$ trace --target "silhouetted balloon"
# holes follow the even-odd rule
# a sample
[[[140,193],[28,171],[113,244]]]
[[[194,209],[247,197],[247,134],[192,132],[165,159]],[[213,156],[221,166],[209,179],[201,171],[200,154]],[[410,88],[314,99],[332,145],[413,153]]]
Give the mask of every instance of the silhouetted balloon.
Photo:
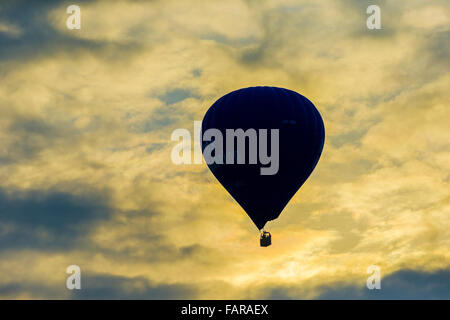
[[[224,164],[212,164],[208,165],[214,175],[218,180],[246,212],[258,228],[262,229],[267,222],[276,219],[293,196],[307,179],[315,167],[319,159],[323,148],[325,132],[323,122],[319,112],[307,98],[293,91],[275,87],[250,87],[231,92],[217,100],[209,109],[205,115],[202,124],[202,132],[212,128],[222,131],[224,149],[227,143],[226,129],[269,129],[279,129],[279,167],[277,173],[273,175],[262,175],[260,169],[269,166],[260,163],[254,164],[248,164],[248,143],[245,149],[247,157],[246,164],[225,164],[225,152],[223,152]],[[203,152],[212,141],[202,141]],[[270,140],[270,130],[268,130],[267,140]]]

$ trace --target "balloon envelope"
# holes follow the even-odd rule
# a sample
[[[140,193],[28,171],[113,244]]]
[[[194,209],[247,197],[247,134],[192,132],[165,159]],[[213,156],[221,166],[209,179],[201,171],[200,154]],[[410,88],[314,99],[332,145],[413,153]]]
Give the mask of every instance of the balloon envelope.
[[[223,152],[224,164],[213,163],[208,165],[214,175],[236,201],[240,204],[258,228],[262,229],[267,222],[277,218],[292,197],[307,179],[317,164],[323,148],[325,134],[323,121],[317,109],[307,98],[293,91],[275,87],[250,87],[231,92],[217,100],[206,113],[202,122],[202,130],[203,134],[209,129],[218,129],[223,135],[223,148],[227,145],[226,129],[255,129],[258,133],[260,129],[268,129],[267,138],[270,152],[271,129],[279,129],[279,162],[278,171],[271,175],[262,175],[260,169],[271,165],[260,163],[259,158],[257,164],[250,164],[247,157],[245,164],[227,164],[225,151]],[[202,152],[212,141],[206,141],[202,140]],[[245,150],[248,156],[249,146],[247,142]]]

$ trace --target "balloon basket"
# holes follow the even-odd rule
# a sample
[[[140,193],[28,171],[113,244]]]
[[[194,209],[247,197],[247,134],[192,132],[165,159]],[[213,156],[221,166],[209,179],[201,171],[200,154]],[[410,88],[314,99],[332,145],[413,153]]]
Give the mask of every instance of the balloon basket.
[[[267,247],[271,245],[271,235],[270,233],[266,231],[262,231],[260,237],[260,246],[263,247]]]

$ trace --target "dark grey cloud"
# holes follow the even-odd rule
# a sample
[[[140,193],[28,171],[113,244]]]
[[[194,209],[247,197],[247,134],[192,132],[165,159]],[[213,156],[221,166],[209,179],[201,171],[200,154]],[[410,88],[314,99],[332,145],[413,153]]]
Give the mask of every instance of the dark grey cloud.
[[[19,27],[22,31],[21,35],[17,37],[12,37],[0,32],[0,60],[8,60],[13,63],[8,67],[13,68],[15,63],[35,60],[41,57],[46,57],[50,54],[61,52],[68,55],[76,55],[82,52],[99,54],[114,61],[119,61],[123,63],[124,53],[132,53],[138,51],[141,46],[135,41],[124,42],[120,43],[116,42],[82,39],[73,35],[61,32],[53,27],[48,20],[48,15],[51,10],[59,7],[64,8],[74,3],[70,1],[31,1],[20,0],[16,1],[2,1],[0,13],[0,21]],[[92,1],[80,0],[75,3],[80,6],[84,3],[92,3]],[[64,9],[60,14],[68,16]]]
[[[351,130],[347,132],[335,135],[331,135],[327,137],[330,142],[334,147],[339,148],[344,145],[346,144],[350,144],[358,146],[360,141],[365,135],[367,132],[369,128],[365,127],[361,128],[359,128]]]
[[[2,10],[0,10],[0,20],[18,26],[24,33],[19,37],[11,37],[0,33],[0,46],[2,49],[0,52],[0,59],[11,59],[16,60],[22,58],[33,58],[43,53],[60,49],[70,44],[75,48],[81,46],[93,46],[94,43],[73,38],[69,36],[65,36],[61,34],[51,26],[47,20],[47,16],[50,10],[64,3],[69,3],[66,1],[4,1],[2,4]]]
[[[62,149],[72,148],[77,144],[76,141],[82,134],[79,129],[75,128],[74,123],[69,119],[58,121],[32,116],[16,115],[9,125],[5,128],[6,132],[9,136],[8,144],[4,145],[4,150],[0,154],[0,165],[4,165],[14,163],[16,164],[20,162],[29,160],[38,156],[40,152],[58,146]]]
[[[107,274],[90,274],[81,270],[81,290],[68,290],[65,286],[65,281],[61,281],[61,286],[50,286],[44,283],[30,282],[26,283],[18,282],[12,282],[0,285],[0,296],[14,296],[29,295],[35,298],[44,299],[78,299],[82,300],[99,299],[126,299],[153,300],[176,299],[189,299],[197,294],[197,289],[193,286],[182,284],[154,283],[143,277],[130,277],[118,276]]]
[[[71,291],[70,297],[74,299],[147,299],[151,300],[178,299],[190,299],[197,293],[194,287],[182,284],[166,284],[168,283],[158,284],[152,283],[145,278],[141,277],[135,277],[131,278],[106,274],[102,275],[96,275],[82,274],[81,290],[77,290]]]
[[[172,126],[180,120],[188,118],[192,116],[192,112],[186,110],[182,110],[175,104],[188,98],[193,98],[198,99],[199,95],[190,89],[179,88],[175,88],[166,91],[162,94],[157,96],[160,100],[164,102],[164,105],[155,109],[145,120],[141,120],[133,121],[134,114],[128,113],[125,120],[129,123],[128,128],[131,132],[138,133],[146,133],[159,130]]]
[[[63,299],[67,293],[63,291],[64,282],[61,288],[53,287],[43,284],[32,283],[26,282],[11,282],[4,284],[0,284],[0,296],[5,297],[15,297],[26,294],[31,295],[35,298],[40,299]]]
[[[68,191],[61,191],[56,187],[49,190],[11,191],[0,189],[0,252],[27,250],[60,252],[75,249],[91,252],[95,250],[111,261],[119,262],[126,261],[153,263],[197,260],[199,264],[215,264],[215,259],[210,257],[219,257],[217,250],[199,245],[186,245],[178,247],[168,240],[159,225],[153,224],[141,226],[139,221],[144,217],[150,220],[160,213],[159,207],[161,203],[147,195],[147,199],[142,204],[147,209],[132,211],[119,211],[111,205],[111,196],[109,190],[99,190],[83,185],[65,185],[60,189],[72,189]],[[114,231],[123,227],[129,228],[130,232],[126,234],[114,233],[114,241],[121,246],[107,245],[98,247],[95,243],[91,243],[91,236],[101,224]],[[133,243],[128,246],[126,240],[130,235],[139,245]]]
[[[148,146],[147,145],[146,152],[148,153],[152,153],[159,150],[163,149],[167,144],[168,143],[153,143]]]
[[[164,108],[157,108],[146,120],[142,121],[142,120],[131,122],[128,126],[128,130],[133,133],[137,133],[139,134],[158,131],[175,124],[180,117],[175,108]]]
[[[439,67],[446,68],[442,72],[446,70],[450,69],[450,63],[449,59],[450,53],[450,30],[434,32],[428,40],[428,46],[425,47],[429,52],[431,56],[430,59],[430,63],[432,62],[436,63]]]
[[[338,52],[331,52],[326,46],[318,50],[317,45],[317,39],[327,38],[333,32],[333,41],[338,42],[346,36],[345,31],[332,27],[324,20],[323,9],[320,4],[311,2],[285,5],[281,4],[273,8],[263,8],[259,2],[247,1],[261,30],[260,36],[253,38],[244,46],[238,48],[236,58],[239,63],[252,69],[266,67],[283,70],[293,79],[307,82],[312,74],[304,60],[312,54],[328,59],[334,63],[342,54]],[[295,64],[285,65],[294,58]],[[316,28],[320,21],[324,21],[320,28]],[[314,77],[318,77],[316,71]]]
[[[421,61],[420,67],[410,76],[416,77],[416,81],[422,84],[432,82],[437,78],[446,75],[450,67],[450,30],[446,30],[444,31],[439,31],[427,33],[421,35],[422,45],[419,49],[414,57],[413,61]]]
[[[203,70],[199,68],[197,68],[192,71],[192,75],[197,78],[198,77],[199,77],[203,74]]]
[[[133,228],[131,233],[134,241],[131,245],[111,246],[101,248],[101,254],[109,260],[119,263],[122,261],[132,261],[136,263],[156,264],[168,262],[173,263],[188,261],[196,261],[198,265],[205,265],[216,266],[218,260],[222,261],[226,259],[222,252],[214,248],[196,244],[187,244],[178,246],[169,240],[159,225],[153,224],[141,228],[137,227]],[[133,211],[124,213],[125,215],[141,217],[146,215],[148,217],[159,213],[153,212]],[[125,224],[118,219],[111,222],[107,225],[113,230],[119,227],[119,224]],[[119,243],[126,242],[121,240],[129,235],[123,236],[117,233],[115,242]],[[126,224],[135,226],[137,224],[129,220]]]
[[[44,250],[69,249],[86,241],[92,230],[100,221],[109,219],[113,212],[109,204],[109,194],[105,191],[97,190],[84,186],[77,186],[83,191],[76,194],[60,191],[56,189],[49,190],[17,191],[7,191],[0,188],[0,224],[4,228],[0,234],[0,250],[35,249]]]
[[[199,97],[195,93],[190,90],[182,88],[175,88],[173,89],[168,91],[159,97],[159,99],[166,103],[168,105],[176,103],[186,99],[190,97],[198,98]]]
[[[366,288],[365,284],[361,286],[353,286],[345,285],[340,287],[336,286],[328,288],[322,288],[323,292],[318,299],[409,299],[413,300],[418,299],[450,299],[450,270],[440,270],[433,272],[425,272],[413,270],[402,270],[381,278],[381,290],[370,290]]]
[[[235,38],[231,38],[224,34],[219,33],[215,32],[210,32],[206,34],[200,35],[200,39],[209,40],[215,41],[216,42],[220,44],[235,46],[235,47],[244,46],[257,43],[258,40],[253,36],[247,36]]]
[[[317,287],[319,294],[315,299],[341,299],[345,300],[350,299],[361,299],[365,300],[380,299],[392,300],[401,299],[413,300],[422,299],[450,299],[450,269],[444,269],[431,272],[427,272],[415,270],[409,270],[405,269],[381,278],[381,290],[370,290],[366,287],[365,278],[361,278],[361,285],[357,285],[339,282],[334,283],[324,286]],[[296,286],[277,286],[275,285],[264,289],[266,299],[303,299],[308,296],[308,289]]]
[[[285,36],[281,31],[286,25],[288,21],[292,21],[292,14],[278,10],[277,11],[265,12],[259,20],[260,20],[261,27],[263,32],[261,37],[257,39],[252,39],[245,48],[241,49],[238,61],[245,65],[256,67],[262,65],[279,66],[280,62],[275,60],[274,57],[285,40]]]

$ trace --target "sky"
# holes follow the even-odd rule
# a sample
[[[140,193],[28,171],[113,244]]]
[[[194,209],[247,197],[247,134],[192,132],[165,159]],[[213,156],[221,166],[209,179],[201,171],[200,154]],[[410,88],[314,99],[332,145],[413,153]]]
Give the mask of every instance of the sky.
[[[290,0],[170,1],[0,1],[0,299],[436,299],[450,299],[450,193],[449,94],[450,4],[447,0],[373,1],[341,0],[312,1]],[[171,141],[171,133],[179,127],[193,131],[193,121],[200,121],[213,102],[232,90],[259,85],[284,87],[299,92],[313,102],[324,119],[326,138],[322,156],[313,174],[292,199],[279,218],[267,225],[273,236],[273,246],[260,248],[259,232],[245,213],[213,176],[205,164],[174,165],[170,154],[177,142]],[[77,264],[81,269],[81,290],[66,289],[66,267]],[[380,6],[382,30],[368,30],[366,8],[375,3]],[[73,3],[81,7],[81,30],[68,30],[66,8]],[[367,290],[368,266],[381,267],[381,290]]]

